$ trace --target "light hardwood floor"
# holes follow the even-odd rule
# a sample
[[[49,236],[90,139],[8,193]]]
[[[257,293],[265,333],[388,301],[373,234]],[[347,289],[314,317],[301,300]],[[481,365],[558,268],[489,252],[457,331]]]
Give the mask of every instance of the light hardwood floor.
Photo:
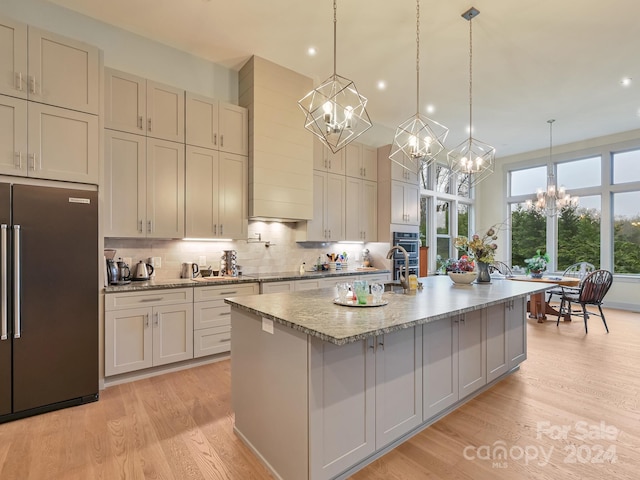
[[[464,479],[640,479],[640,314],[605,309],[611,333],[607,335],[599,318],[591,317],[587,336],[582,321],[538,324],[531,319],[528,324],[529,346],[528,357],[519,371],[357,473],[353,480]],[[98,402],[0,425],[0,480],[184,479],[218,479],[231,480],[270,479],[269,473],[234,435],[230,396],[230,362],[222,362],[114,387],[104,390]],[[508,451],[505,459],[491,459],[495,446],[503,446]],[[568,430],[562,439],[561,427]]]

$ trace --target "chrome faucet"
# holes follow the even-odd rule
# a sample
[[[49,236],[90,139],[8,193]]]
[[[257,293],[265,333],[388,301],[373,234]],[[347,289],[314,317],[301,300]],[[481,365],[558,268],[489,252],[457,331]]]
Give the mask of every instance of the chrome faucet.
[[[409,256],[407,251],[401,246],[395,244],[388,252],[386,256],[387,259],[392,259],[394,250],[397,250],[403,253],[405,261],[404,264],[404,275],[402,275],[402,269],[400,272],[400,282],[402,286],[405,294],[409,292],[408,272],[409,260]]]

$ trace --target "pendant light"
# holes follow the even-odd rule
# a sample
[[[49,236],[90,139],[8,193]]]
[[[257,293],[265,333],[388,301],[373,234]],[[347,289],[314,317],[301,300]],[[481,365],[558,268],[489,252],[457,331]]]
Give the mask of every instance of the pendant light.
[[[322,142],[330,148],[332,152],[336,153],[358,137],[372,126],[370,119],[366,110],[367,99],[358,93],[354,82],[336,74],[336,43],[337,21],[337,2],[333,0],[334,24],[333,35],[334,49],[333,74],[319,86],[310,92],[297,103],[306,115],[305,127],[320,138]]]
[[[549,125],[549,161],[548,165],[549,173],[547,177],[547,181],[546,190],[538,189],[536,201],[526,200],[526,208],[530,210],[535,210],[549,217],[555,217],[562,209],[570,206],[574,207],[578,205],[578,197],[573,197],[567,193],[563,186],[558,187],[553,173],[554,169],[552,158],[552,150],[553,140],[552,133],[554,118],[547,121]]]
[[[447,153],[449,167],[452,173],[456,173],[460,176],[466,176],[469,180],[469,186],[473,186],[477,184],[493,173],[495,158],[495,148],[490,145],[473,138],[472,115],[472,62],[473,58],[472,41],[472,19],[480,13],[476,8],[472,7],[461,15],[462,17],[469,21],[469,138]]]
[[[416,113],[397,127],[389,158],[394,162],[413,173],[418,173],[435,161],[439,153],[444,150],[444,142],[449,132],[448,128],[428,118],[420,113],[420,1],[416,0]]]

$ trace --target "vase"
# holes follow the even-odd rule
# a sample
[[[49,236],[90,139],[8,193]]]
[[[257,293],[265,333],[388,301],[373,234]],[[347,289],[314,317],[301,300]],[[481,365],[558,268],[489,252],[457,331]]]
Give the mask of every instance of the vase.
[[[543,276],[543,272],[541,271],[536,271],[538,272],[531,271],[530,276],[531,274],[531,278],[541,279]]]
[[[476,280],[477,283],[491,283],[491,278],[489,270],[489,264],[487,263],[478,261],[477,266],[478,276]]]

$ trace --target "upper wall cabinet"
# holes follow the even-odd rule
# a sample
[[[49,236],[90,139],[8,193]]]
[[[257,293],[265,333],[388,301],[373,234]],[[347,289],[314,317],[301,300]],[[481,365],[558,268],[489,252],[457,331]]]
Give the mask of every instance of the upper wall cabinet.
[[[218,101],[210,98],[187,92],[186,97],[186,144],[194,146],[247,156],[248,152],[248,113],[246,108]]]
[[[100,55],[97,48],[84,43],[26,25],[0,16],[0,93],[29,100],[97,115],[99,111],[99,89]]]
[[[313,139],[314,144],[313,147],[314,148],[313,152],[314,170],[324,171],[337,174],[345,174],[346,170],[345,163],[345,148],[335,153],[334,153],[318,138],[314,136]]]
[[[377,152],[376,148],[367,146],[353,141],[344,148],[345,155],[346,171],[346,175],[352,177],[361,178],[365,180],[377,181]]]
[[[174,87],[155,82],[127,73],[105,67],[105,128],[144,135],[150,137],[183,143],[185,139],[185,126],[184,122],[185,102],[185,91]]]

